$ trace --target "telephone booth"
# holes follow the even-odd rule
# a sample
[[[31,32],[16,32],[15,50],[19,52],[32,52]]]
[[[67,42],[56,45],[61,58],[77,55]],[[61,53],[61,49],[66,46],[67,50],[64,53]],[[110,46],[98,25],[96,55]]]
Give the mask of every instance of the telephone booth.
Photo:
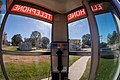
[[[0,79],[5,80],[88,80],[120,80],[120,0],[0,0],[0,16],[1,20],[0,35],[0,63],[1,67],[0,72]]]

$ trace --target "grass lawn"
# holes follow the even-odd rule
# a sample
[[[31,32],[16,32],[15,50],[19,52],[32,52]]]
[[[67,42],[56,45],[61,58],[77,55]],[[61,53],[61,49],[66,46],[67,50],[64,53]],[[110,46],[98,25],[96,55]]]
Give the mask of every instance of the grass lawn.
[[[4,46],[6,45],[2,46],[2,49],[5,50],[16,51],[17,51],[18,46]]]
[[[11,80],[39,80],[45,78],[47,78],[50,72],[49,73],[50,69],[50,59],[47,60],[33,63],[26,63],[28,64],[24,63],[21,63],[17,62],[19,63],[9,62],[10,63],[6,62],[5,64],[5,68],[6,66],[7,73],[10,79]],[[69,61],[70,61],[70,65],[72,65],[76,60],[80,58],[79,56],[70,56]],[[1,70],[0,72],[0,76],[1,80],[5,80],[3,76]]]
[[[80,56],[69,56],[69,66],[71,66],[76,60],[80,59]]]
[[[29,52],[50,52],[50,50],[46,49],[40,49],[38,50],[33,50]]]
[[[113,77],[116,66],[117,61],[114,59],[107,59],[101,58],[100,61],[99,67],[96,80],[113,80]],[[87,64],[87,68],[86,68],[85,72],[80,80],[88,80],[90,68],[90,59]]]
[[[113,59],[107,59],[101,58],[100,61],[99,70],[98,71],[96,80],[113,80],[114,72],[116,68],[117,60]]]
[[[50,61],[45,61],[47,62],[43,62],[28,64],[21,64],[17,63],[19,64],[15,63],[5,63],[6,68],[8,75],[10,79],[11,80],[40,80],[40,79],[48,77],[48,75],[50,68]],[[3,80],[3,76],[2,79]]]
[[[6,45],[2,46],[3,51],[4,50],[13,51],[20,51],[16,49],[19,47],[17,46],[4,46]],[[27,52],[47,52],[48,51],[49,52],[51,50],[45,49],[41,49],[37,50],[32,50]]]
[[[0,68],[0,80],[5,80],[3,74],[2,73],[1,66]]]

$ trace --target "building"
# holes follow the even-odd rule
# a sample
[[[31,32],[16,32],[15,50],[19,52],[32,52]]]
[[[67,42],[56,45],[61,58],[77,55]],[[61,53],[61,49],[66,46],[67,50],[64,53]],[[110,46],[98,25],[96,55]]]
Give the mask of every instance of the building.
[[[81,49],[81,40],[79,39],[70,39],[69,42],[69,50],[72,51],[80,51]]]

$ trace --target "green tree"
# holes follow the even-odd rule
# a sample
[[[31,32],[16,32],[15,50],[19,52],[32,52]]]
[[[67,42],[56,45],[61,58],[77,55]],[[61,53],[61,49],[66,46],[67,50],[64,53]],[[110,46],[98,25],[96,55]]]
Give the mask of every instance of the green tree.
[[[32,46],[34,47],[38,47],[41,43],[41,33],[37,31],[33,31],[30,37],[30,41],[32,42]]]
[[[100,48],[104,48],[107,47],[107,43],[103,42],[100,43]]]
[[[49,45],[50,40],[46,37],[42,37],[42,48],[47,48],[48,43]]]
[[[114,44],[116,42],[117,38],[117,32],[115,31],[113,31],[112,36],[112,43]]]
[[[112,45],[113,44],[120,42],[119,41],[118,36],[120,35],[115,31],[114,30],[112,34],[108,34],[107,38],[108,44]]]
[[[24,41],[22,39],[22,38],[21,34],[17,34],[13,36],[12,39],[12,45],[14,46],[18,46],[20,42]]]
[[[82,43],[84,43],[86,45],[91,46],[91,39],[90,34],[86,34],[82,36]]]
[[[107,36],[107,43],[109,44],[113,43],[111,41],[112,35],[109,33]]]

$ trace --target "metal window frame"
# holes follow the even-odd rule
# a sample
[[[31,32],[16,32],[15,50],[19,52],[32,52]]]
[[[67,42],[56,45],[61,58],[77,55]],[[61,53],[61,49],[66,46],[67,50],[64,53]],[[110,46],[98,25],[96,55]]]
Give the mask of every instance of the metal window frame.
[[[50,52],[24,52],[24,55],[23,52],[10,51],[2,50],[2,37],[5,25],[6,22],[9,15],[10,14],[18,15],[22,16],[26,16],[36,19],[40,20],[53,24],[53,21],[46,20],[41,18],[35,17],[31,15],[31,16],[20,13],[12,12],[11,10],[15,3],[16,4],[21,4],[26,5],[26,4],[30,6],[34,6],[36,8],[40,7],[35,5],[36,4],[29,4],[28,2],[28,4],[25,2],[21,2],[23,1],[19,2],[18,0],[18,2],[15,0],[13,0],[13,1],[10,6],[9,9],[6,9],[6,12],[1,25],[0,30],[0,38],[1,36],[0,41],[0,63],[1,69],[5,79],[8,80],[9,80],[9,77],[6,71],[3,58],[3,54],[9,55],[7,54],[12,55],[27,56],[38,56],[45,55],[49,55],[52,53]],[[42,10],[51,14],[54,16],[54,12],[51,11],[41,7],[39,8],[42,9]],[[52,36],[51,39],[52,41]],[[6,1],[7,3],[7,0]],[[35,54],[32,54],[33,53]]]
[[[83,5],[85,6],[87,14],[88,20],[90,27],[91,33],[92,45],[92,49],[91,60],[92,58],[91,63],[91,67],[89,76],[89,80],[95,80],[96,78],[98,68],[99,64],[99,59],[100,55],[99,48],[100,44],[98,43],[100,42],[99,35],[98,27],[96,21],[95,16],[90,7],[89,2],[88,2],[85,0],[83,0]],[[119,15],[120,11],[120,10],[118,6],[116,5],[115,0],[108,0],[115,9],[116,13],[118,13]],[[119,80],[120,78],[120,74],[119,72],[118,76],[115,77],[114,80]],[[96,40],[98,42],[93,42]],[[120,15],[117,16],[120,18]],[[94,29],[96,30],[93,30]],[[93,33],[95,34],[92,34]]]
[[[120,13],[120,9],[119,8],[117,4],[116,6],[115,0],[109,0],[117,13]],[[120,18],[120,15],[117,16]]]
[[[87,15],[90,28],[91,38],[92,47],[92,51],[90,52],[92,52],[91,56],[92,54],[91,59],[91,65],[89,77],[89,80],[95,80],[98,67],[99,63],[99,38],[98,27],[96,21],[95,16],[90,6],[88,1],[87,0],[83,0],[83,5],[85,6]]]
[[[18,1],[17,3],[16,0],[13,1],[13,3],[10,6],[9,10],[6,9],[7,11],[3,19],[2,24],[1,24],[1,28],[0,29],[2,30],[0,32],[2,33],[0,34],[2,36],[3,35],[4,27],[5,27],[5,23],[6,23],[6,21],[9,15],[11,14],[14,14],[14,15],[26,16],[26,17],[29,17],[34,19],[41,20],[53,24],[53,21],[46,20],[38,17],[40,17],[32,16],[32,15],[23,14],[23,13],[12,12],[11,10],[14,5],[14,4],[22,4],[22,5],[28,5],[28,6],[32,6],[35,7],[37,10],[38,6],[35,5],[34,4],[28,4],[28,3],[23,2],[22,1],[20,2]],[[6,51],[6,50],[2,50],[2,47],[0,48],[1,49],[1,52],[2,54],[7,53],[8,54],[8,53],[12,55],[16,55],[17,53],[19,53],[19,55],[25,55],[26,56],[26,55],[29,55],[32,56],[32,54],[31,53],[35,53],[36,55],[50,55],[50,52],[27,52],[27,51],[24,51],[24,54],[23,54],[23,52],[18,52],[18,51]],[[54,13],[51,11],[44,8],[42,9],[42,7],[39,8],[42,9],[43,11],[45,11],[49,13],[54,16]],[[51,40],[52,40],[52,37],[51,37]],[[2,40],[0,42],[2,42]],[[0,46],[2,45],[0,44]],[[53,29],[52,29],[53,30]],[[29,54],[30,53],[30,54]]]
[[[120,10],[119,8],[118,5],[116,5],[115,0],[109,0],[111,2],[111,5],[113,6],[117,14],[119,14],[120,13]],[[114,78],[114,80],[120,80],[120,69],[117,69],[118,70]],[[119,51],[119,59],[118,62],[120,62],[120,51]],[[119,18],[120,19],[120,15],[117,15]],[[120,41],[120,38],[119,38],[119,41]],[[120,32],[119,32],[120,33]],[[120,37],[120,36],[119,36]]]
[[[91,68],[89,78],[89,80],[95,80],[97,71],[98,70],[99,60],[99,54],[100,56],[99,47],[99,39],[100,41],[99,36],[98,29],[96,21],[95,16],[91,9],[88,1],[87,0],[83,0],[83,4],[86,10],[88,20],[90,28],[91,37],[92,43],[91,41],[92,45],[92,49],[91,53],[92,52],[90,55],[90,51],[88,56],[91,55]],[[2,51],[2,45],[0,45],[0,61],[2,71],[4,76],[6,80],[9,80],[8,76],[6,72],[3,60],[3,53],[5,52],[10,53],[10,54],[13,55],[15,55],[19,52],[15,52],[15,54],[12,54],[11,53],[13,53],[13,52],[6,51]],[[6,13],[1,25],[0,32],[0,37],[2,37],[3,32],[5,25],[7,19],[9,14],[11,14],[9,10],[11,9],[14,4],[13,3],[15,2],[13,2],[10,7],[10,8]],[[34,54],[38,56],[39,55],[50,55],[50,52],[46,53],[45,54],[43,53],[39,54],[39,53]],[[117,9],[116,9],[120,14],[120,11],[116,5],[115,6],[114,0],[111,1],[112,0],[110,0],[113,4]],[[30,54],[27,53],[29,52],[24,52],[26,53],[22,55],[27,56],[29,55],[30,56],[30,55],[33,56],[30,52]],[[2,43],[2,38],[0,38],[0,44]],[[68,54],[71,55],[71,54],[74,55],[76,54],[76,52],[74,53]],[[54,15],[53,13],[53,17],[54,19]],[[21,55],[22,51],[21,53],[18,54]],[[11,13],[14,14],[16,13]],[[21,15],[23,14],[18,14]],[[77,55],[78,54],[80,53],[77,53]],[[33,16],[32,18],[34,18]],[[84,53],[83,51],[82,53]],[[87,52],[86,54],[88,54]]]
[[[2,37],[5,23],[6,23],[7,18],[9,14],[7,11],[2,22],[0,30],[0,38],[1,36],[0,41],[0,62],[2,71],[4,76],[6,80],[9,80],[6,70],[4,64],[3,59],[2,46]]]

